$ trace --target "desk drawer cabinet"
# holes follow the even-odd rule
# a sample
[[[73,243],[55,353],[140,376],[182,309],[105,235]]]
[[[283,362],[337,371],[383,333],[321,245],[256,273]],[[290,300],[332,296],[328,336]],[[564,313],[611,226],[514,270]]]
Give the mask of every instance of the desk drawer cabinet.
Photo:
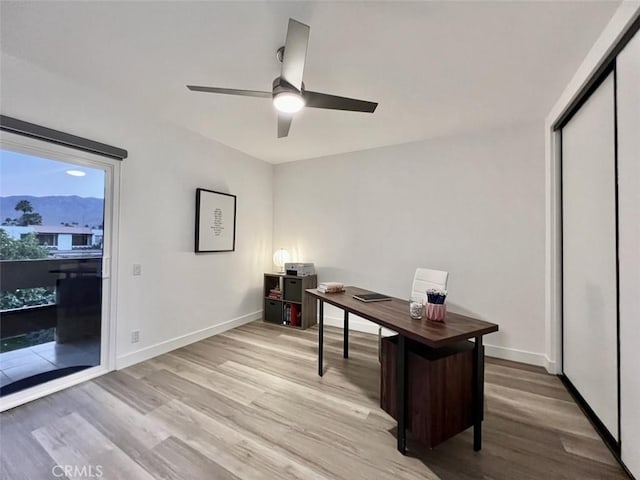
[[[433,349],[407,339],[407,428],[418,441],[431,448],[473,425],[473,342],[463,341],[449,348]],[[381,360],[381,407],[395,419],[397,410],[396,389],[397,336],[383,338]]]

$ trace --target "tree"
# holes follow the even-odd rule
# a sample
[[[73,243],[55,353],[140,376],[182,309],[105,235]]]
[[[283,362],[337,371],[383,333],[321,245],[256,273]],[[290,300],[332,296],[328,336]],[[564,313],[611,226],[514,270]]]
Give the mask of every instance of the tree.
[[[28,200],[22,200],[18,202],[14,208],[17,211],[22,211],[23,213],[24,214],[33,212],[33,208],[31,204]]]
[[[42,259],[48,257],[48,250],[39,244],[35,234],[31,232],[18,240],[11,238],[4,229],[0,228],[0,260]],[[50,304],[55,303],[55,290],[52,288],[38,287],[34,288],[18,289],[14,291],[0,291],[0,311],[16,308],[45,304]],[[5,341],[0,348],[0,352],[6,349]]]
[[[39,244],[36,236],[33,232],[28,234],[18,240],[16,240],[9,236],[5,230],[0,228],[0,260],[40,259],[49,257],[47,248]]]
[[[18,224],[21,226],[36,225],[42,225],[42,216],[38,213],[24,213],[18,220]]]
[[[4,291],[0,292],[0,311],[11,309],[21,308],[29,306],[45,305],[50,304],[55,304],[56,300],[56,295],[54,287],[36,287],[34,288],[18,289],[14,291]]]
[[[14,208],[17,211],[21,211],[23,212],[22,216],[15,220],[15,224],[20,226],[37,225],[42,225],[42,217],[40,214],[33,211],[33,207],[28,200],[20,200]]]

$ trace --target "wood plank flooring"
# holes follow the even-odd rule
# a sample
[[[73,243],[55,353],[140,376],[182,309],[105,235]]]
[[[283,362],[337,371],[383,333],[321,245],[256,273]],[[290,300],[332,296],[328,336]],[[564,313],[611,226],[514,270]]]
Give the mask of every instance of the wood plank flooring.
[[[316,372],[316,328],[302,331],[255,322],[0,414],[0,479],[92,478],[71,473],[68,477],[55,477],[52,472],[55,465],[99,468],[103,479],[208,479],[219,480],[306,479],[314,480],[431,479],[614,479],[627,478],[558,379],[537,368],[488,358],[486,370],[486,407],[483,450],[473,453],[471,428],[428,452],[410,440],[410,454],[405,457],[396,451],[395,421],[379,408],[379,369],[376,336],[355,332],[351,333],[350,360],[342,359],[342,330],[325,328],[325,377],[319,378]]]

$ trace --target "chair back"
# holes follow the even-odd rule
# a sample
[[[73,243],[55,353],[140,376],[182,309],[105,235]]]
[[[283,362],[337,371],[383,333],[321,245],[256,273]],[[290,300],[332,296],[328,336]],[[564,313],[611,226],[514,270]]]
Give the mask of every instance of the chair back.
[[[411,296],[423,296],[426,302],[426,290],[429,289],[434,288],[446,291],[449,272],[425,268],[417,268],[415,272],[412,288]]]

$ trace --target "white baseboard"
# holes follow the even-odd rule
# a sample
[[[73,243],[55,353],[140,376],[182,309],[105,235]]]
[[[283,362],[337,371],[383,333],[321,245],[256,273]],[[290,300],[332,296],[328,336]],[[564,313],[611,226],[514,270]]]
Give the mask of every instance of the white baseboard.
[[[547,371],[548,373],[556,375],[560,373],[558,370],[558,364],[554,361],[550,360],[548,356],[544,354],[544,367]]]
[[[371,322],[367,320],[355,317],[352,315],[350,315],[349,320],[349,330],[357,331],[365,333],[378,334],[378,325]],[[325,315],[324,318],[324,325],[336,327],[343,328],[343,318],[332,317]]]
[[[119,370],[185,346],[212,336],[243,325],[258,319],[262,317],[262,311],[260,310],[216,325],[159,343],[124,355],[116,359],[116,369]]]
[[[505,347],[489,345],[485,344],[485,355],[491,357],[523,363],[531,365],[545,367],[546,365],[546,359],[544,354]]]
[[[485,344],[485,354],[488,356],[532,365],[545,367],[550,373],[554,373],[555,367],[555,362],[550,362],[544,354],[504,347]],[[351,316],[349,320],[349,329],[365,333],[378,334],[378,325],[363,319]],[[333,317],[324,315],[324,325],[343,328],[343,318]]]

